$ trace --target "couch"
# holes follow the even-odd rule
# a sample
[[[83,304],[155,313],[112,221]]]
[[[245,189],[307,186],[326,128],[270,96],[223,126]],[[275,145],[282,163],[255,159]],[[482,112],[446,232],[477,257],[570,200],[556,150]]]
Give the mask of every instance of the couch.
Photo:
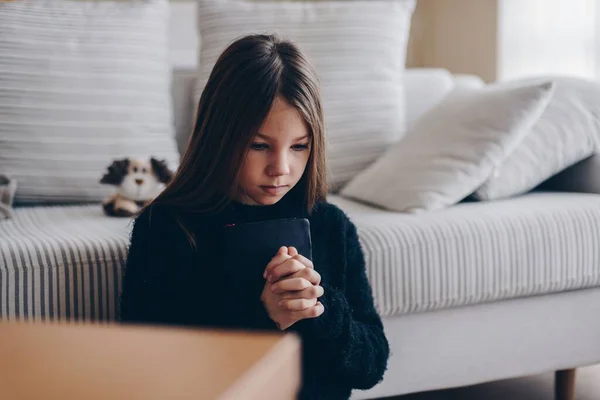
[[[525,195],[498,201],[476,202],[468,200],[440,212],[411,215],[381,210],[335,195],[329,196],[329,201],[341,207],[357,225],[378,310],[382,316],[391,347],[389,367],[382,383],[369,391],[353,393],[356,399],[380,397],[466,385],[557,370],[564,370],[600,362],[600,195],[535,191]],[[118,300],[124,271],[131,220],[104,216],[100,204],[61,206],[24,206],[16,208],[12,219],[0,221],[0,318],[17,320],[72,320],[106,323],[118,319]],[[408,124],[412,122],[453,90],[483,86],[482,81],[475,76],[453,75],[442,69],[409,69],[405,75]],[[179,149],[184,149],[191,125],[193,105],[194,71],[176,70],[173,76],[174,113]]]

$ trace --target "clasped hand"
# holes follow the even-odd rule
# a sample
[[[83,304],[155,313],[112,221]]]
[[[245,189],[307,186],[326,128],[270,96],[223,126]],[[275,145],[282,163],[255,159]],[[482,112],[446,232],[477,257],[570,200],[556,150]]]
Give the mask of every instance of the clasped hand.
[[[323,295],[324,291],[320,284],[322,276],[315,270],[312,262],[302,255],[293,247],[280,247],[277,253],[269,263],[265,269],[263,276],[266,280],[261,299],[269,316],[277,325],[280,330],[285,330],[301,319],[316,318],[324,312],[324,305],[317,299]]]

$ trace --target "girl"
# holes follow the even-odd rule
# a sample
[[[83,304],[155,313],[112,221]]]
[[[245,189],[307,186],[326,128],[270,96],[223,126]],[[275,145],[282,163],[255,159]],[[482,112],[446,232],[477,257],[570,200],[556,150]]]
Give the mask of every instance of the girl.
[[[381,380],[387,364],[389,349],[380,318],[376,312],[355,227],[341,210],[327,202],[324,126],[319,86],[313,69],[295,45],[272,36],[252,35],[234,42],[218,59],[200,99],[195,129],[176,175],[162,193],[136,218],[132,234],[120,307],[121,320],[132,323],[171,324],[193,326],[295,331],[303,340],[303,382],[300,399],[348,399],[353,388],[368,389]],[[224,225],[290,217],[308,218],[311,226],[314,264],[292,247],[282,247],[267,266],[260,266],[260,287],[249,287],[247,291],[231,290],[252,280],[243,279],[253,267],[245,264],[244,254],[239,254],[239,266],[225,271],[219,233]]]

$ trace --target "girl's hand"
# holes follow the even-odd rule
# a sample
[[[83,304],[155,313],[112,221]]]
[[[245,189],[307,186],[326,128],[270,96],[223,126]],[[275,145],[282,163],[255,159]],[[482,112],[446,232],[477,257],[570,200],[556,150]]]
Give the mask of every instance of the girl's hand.
[[[312,262],[298,253],[294,247],[281,247],[277,254],[267,266],[263,275],[269,282],[273,284],[284,278],[303,278],[307,280],[313,285],[319,285],[321,281],[321,277],[319,273],[314,270],[314,266]]]
[[[265,270],[264,276],[268,276],[268,271],[273,271],[282,265],[276,277],[288,277],[283,286],[279,283],[273,285],[267,280],[261,296],[262,301],[270,318],[274,321],[281,330],[285,330],[301,319],[319,317],[324,311],[324,306],[316,299],[323,295],[323,288],[312,284],[306,277],[310,277],[315,281],[320,281],[320,275],[317,280],[309,271],[315,272],[313,268],[308,268],[298,260],[298,251],[294,248],[281,247]],[[302,260],[309,261],[302,256]]]
[[[282,293],[277,293],[277,289],[274,293],[279,295],[281,299],[279,303],[281,307],[289,311],[301,311],[316,306],[317,304],[321,304],[318,300],[324,293],[323,287],[319,286],[311,286],[303,290],[297,291],[286,291]],[[270,288],[273,292],[273,287]]]
[[[268,282],[266,282],[262,293],[261,298],[268,315],[276,324],[280,330],[285,330],[298,321],[309,318],[315,318],[321,315],[325,311],[322,303],[318,302],[316,298],[310,299],[296,299],[286,298],[286,296],[274,293],[272,289],[272,285]]]
[[[277,266],[281,264],[292,257],[288,253],[288,247],[283,246],[279,248],[277,253],[267,265],[263,273],[263,278],[268,280],[270,272]]]

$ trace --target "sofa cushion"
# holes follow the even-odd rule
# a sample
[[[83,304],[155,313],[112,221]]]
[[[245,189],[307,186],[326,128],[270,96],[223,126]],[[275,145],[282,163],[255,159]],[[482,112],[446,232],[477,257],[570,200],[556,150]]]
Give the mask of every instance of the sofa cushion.
[[[561,193],[533,193],[518,198],[489,202],[464,203],[440,212],[417,216],[379,210],[333,195],[328,200],[343,209],[357,226],[378,311],[384,316],[389,316],[600,286],[600,251],[600,195]],[[116,319],[131,225],[129,219],[108,218],[97,205],[87,206],[16,208],[13,219],[0,221],[0,304],[0,318],[47,318],[95,320],[111,320]]]
[[[390,316],[564,291],[600,286],[600,195],[563,193],[533,193],[516,198],[496,201],[463,203],[443,211],[416,216],[380,210],[337,196],[330,196],[329,201],[343,209],[356,224],[368,267],[367,273],[372,285],[377,308],[383,316]]]
[[[114,158],[130,157],[167,159],[171,167],[176,167],[179,159],[173,134],[170,83],[171,79],[168,46],[169,1],[165,0],[133,1],[56,0],[50,1],[25,0],[0,3],[0,172],[19,181],[15,202],[20,203],[98,202],[114,188],[98,183],[104,171]]]
[[[509,88],[493,85],[477,90],[466,90],[454,91],[421,117],[412,125],[403,139],[394,145],[371,165],[351,180],[340,192],[344,196],[395,211],[416,213],[439,210],[454,205],[474,192],[522,141],[547,105],[553,91],[553,83],[547,82],[541,84],[527,85]]]
[[[129,219],[112,218],[104,215],[100,205],[89,206],[47,207],[22,207],[15,209],[13,219],[0,221],[0,310],[0,318],[36,318],[95,320],[114,320],[117,315],[118,297],[120,292],[131,225]]]
[[[199,77],[195,100],[197,102],[219,55],[234,40],[247,34],[277,32],[281,37],[294,40],[313,63],[321,82],[327,134],[327,149],[331,189],[334,191],[371,163],[392,143],[400,139],[405,130],[405,105],[403,77],[410,24],[415,0],[380,1],[376,0],[352,1],[298,2],[230,0],[199,0],[198,15],[201,46],[199,61]]]
[[[487,180],[475,193],[476,198],[483,200],[497,199],[522,194],[532,189],[554,175],[600,151],[600,86],[598,82],[579,78],[561,77],[551,77],[555,84],[555,91],[550,103],[524,140],[502,164],[498,166]],[[510,86],[544,81],[549,78],[530,78],[504,84]]]

